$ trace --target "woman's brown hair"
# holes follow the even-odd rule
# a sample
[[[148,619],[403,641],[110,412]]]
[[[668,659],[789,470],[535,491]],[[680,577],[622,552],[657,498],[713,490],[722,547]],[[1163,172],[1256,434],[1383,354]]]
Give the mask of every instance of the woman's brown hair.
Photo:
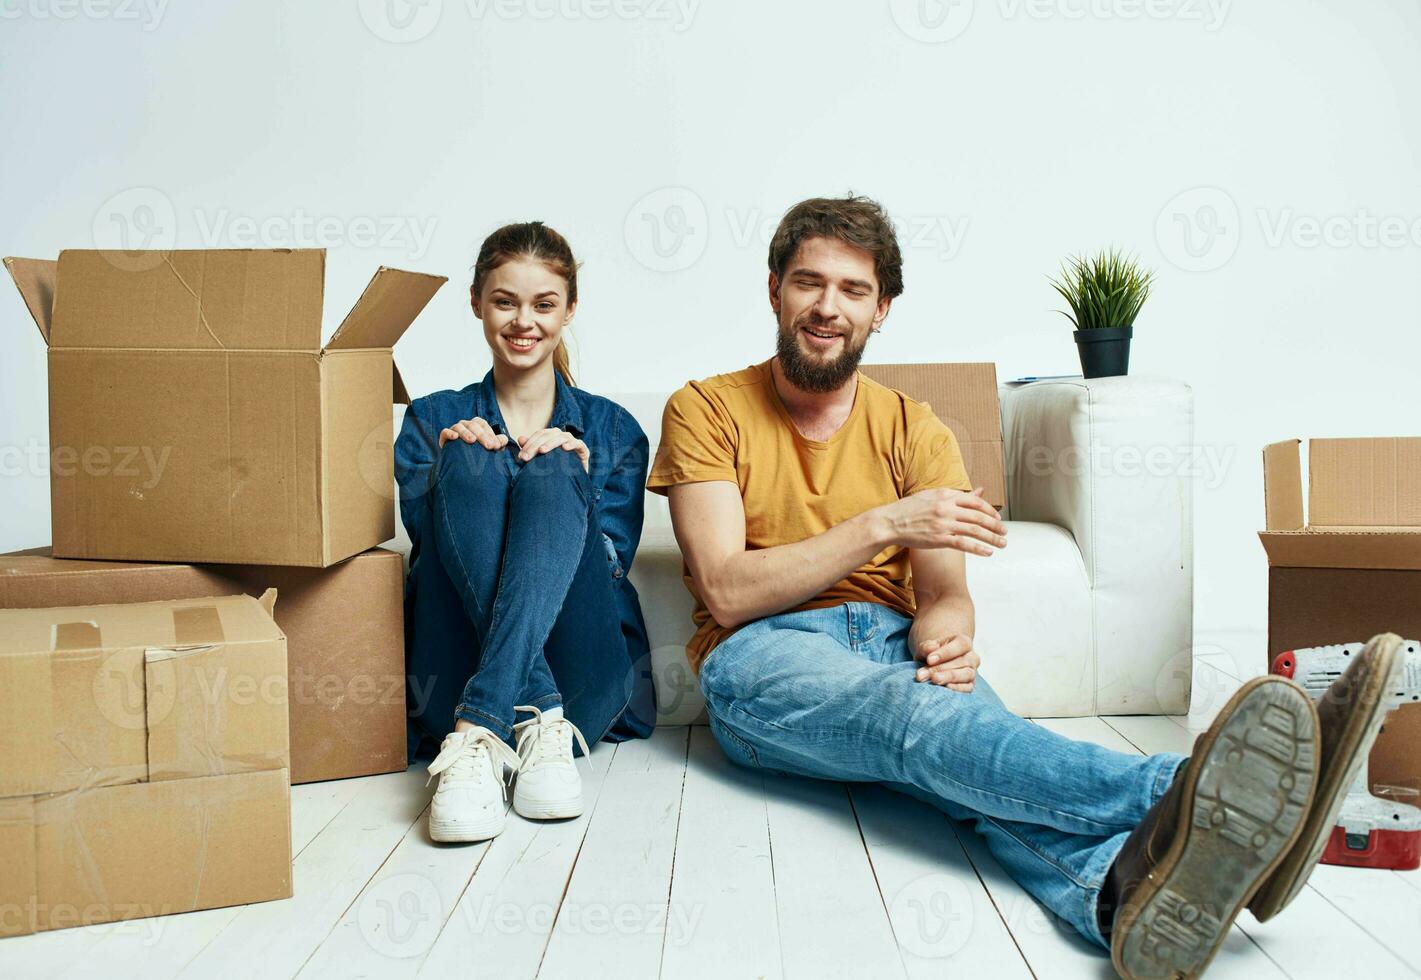
[[[540,221],[507,224],[491,233],[483,242],[474,266],[471,296],[476,304],[487,275],[505,263],[514,259],[526,257],[539,261],[555,274],[565,279],[567,286],[567,303],[569,307],[577,302],[577,264],[570,246],[563,236]],[[555,368],[568,385],[575,385],[570,366],[570,359],[565,339],[561,339],[553,355]]]

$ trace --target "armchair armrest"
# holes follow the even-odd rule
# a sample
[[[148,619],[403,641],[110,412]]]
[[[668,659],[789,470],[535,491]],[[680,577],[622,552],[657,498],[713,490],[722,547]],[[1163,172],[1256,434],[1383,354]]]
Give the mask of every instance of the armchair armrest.
[[[1191,480],[1198,466],[1199,447],[1194,445],[1192,390],[1184,383],[1167,379],[1129,376],[1035,382],[1001,391],[1009,518],[1055,524],[1072,533],[1083,558],[1091,590],[1097,705],[1100,714],[1187,712],[1192,671],[1193,541]]]

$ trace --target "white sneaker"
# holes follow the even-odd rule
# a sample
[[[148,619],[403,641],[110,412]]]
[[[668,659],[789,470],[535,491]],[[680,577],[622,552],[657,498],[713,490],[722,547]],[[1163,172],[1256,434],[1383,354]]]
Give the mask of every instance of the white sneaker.
[[[519,762],[513,797],[513,808],[518,814],[531,819],[552,819],[576,817],[583,812],[581,780],[574,763],[572,751],[574,738],[586,757],[590,750],[577,727],[562,717],[560,708],[549,718],[533,706],[519,706],[515,710],[533,712],[534,718],[515,724]]]
[[[506,815],[506,790],[503,774],[505,765],[516,770],[520,759],[494,732],[482,727],[449,734],[442,743],[440,752],[428,769],[431,781],[438,774],[439,782],[431,803],[429,822],[430,837],[436,842],[469,842],[490,839],[502,831]]]

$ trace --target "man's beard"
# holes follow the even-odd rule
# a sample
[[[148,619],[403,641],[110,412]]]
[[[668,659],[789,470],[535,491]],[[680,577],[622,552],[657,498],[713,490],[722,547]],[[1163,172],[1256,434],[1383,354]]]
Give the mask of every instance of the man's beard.
[[[857,347],[852,346],[848,333],[843,334],[843,351],[831,361],[818,361],[805,354],[799,344],[798,335],[804,326],[814,327],[810,317],[797,322],[789,333],[782,329],[777,331],[777,355],[785,378],[798,389],[809,392],[822,393],[836,390],[844,385],[858,368],[868,339],[867,334]]]

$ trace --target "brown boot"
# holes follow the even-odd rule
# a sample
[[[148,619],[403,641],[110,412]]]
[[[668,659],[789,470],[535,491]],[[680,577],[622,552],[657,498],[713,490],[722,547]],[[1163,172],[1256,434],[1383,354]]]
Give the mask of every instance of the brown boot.
[[[1247,906],[1260,922],[1274,917],[1299,894],[1326,847],[1348,790],[1368,756],[1386,713],[1384,690],[1398,686],[1405,661],[1400,649],[1404,641],[1393,632],[1375,635],[1317,703],[1321,741],[1319,774],[1316,795],[1305,819],[1301,836]]]
[[[1264,676],[1246,682],[1196,741],[1193,752],[1168,789],[1126,841],[1111,870],[1110,880],[1118,891],[1118,908],[1110,933],[1113,965],[1125,979],[1198,977],[1209,964],[1238,913],[1298,837],[1312,794],[1317,772],[1318,741],[1315,709],[1302,689],[1280,677]]]

